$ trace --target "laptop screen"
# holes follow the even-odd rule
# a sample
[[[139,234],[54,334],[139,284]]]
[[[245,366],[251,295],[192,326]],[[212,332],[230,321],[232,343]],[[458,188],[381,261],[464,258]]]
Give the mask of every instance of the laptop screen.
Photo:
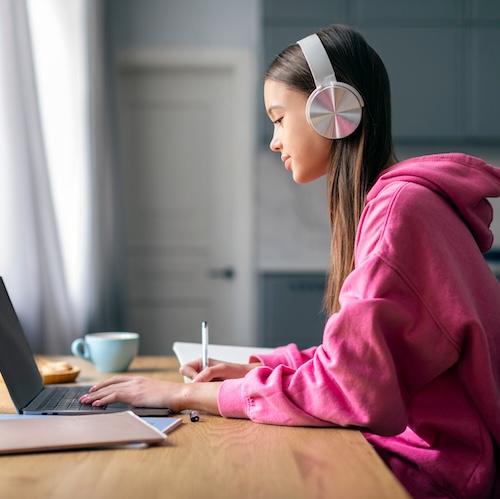
[[[44,386],[43,381],[35,362],[34,357],[16,313],[13,307],[2,278],[0,276],[0,370],[13,402],[18,412],[37,396]]]

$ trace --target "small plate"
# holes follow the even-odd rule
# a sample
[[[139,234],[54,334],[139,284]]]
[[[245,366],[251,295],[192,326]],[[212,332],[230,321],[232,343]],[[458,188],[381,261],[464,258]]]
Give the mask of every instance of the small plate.
[[[65,383],[74,381],[80,372],[80,368],[71,365],[64,362],[53,362],[42,360],[40,360],[37,364],[44,383],[44,384]]]
[[[74,381],[80,372],[80,368],[74,367],[72,369],[51,374],[42,374],[42,377],[45,384],[66,383]]]

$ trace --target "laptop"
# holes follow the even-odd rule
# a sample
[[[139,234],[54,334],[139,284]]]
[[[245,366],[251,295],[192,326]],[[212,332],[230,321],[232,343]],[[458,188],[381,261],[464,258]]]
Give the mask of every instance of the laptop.
[[[80,396],[88,392],[90,386],[69,385],[45,385],[36,364],[33,354],[13,306],[3,281],[0,276],[0,371],[15,407],[19,414],[57,415],[71,415],[98,414],[112,412],[131,411],[140,416],[167,416],[173,413],[169,408],[157,408],[135,407],[129,404],[117,403],[101,407],[94,407],[90,404],[81,404],[79,400]]]

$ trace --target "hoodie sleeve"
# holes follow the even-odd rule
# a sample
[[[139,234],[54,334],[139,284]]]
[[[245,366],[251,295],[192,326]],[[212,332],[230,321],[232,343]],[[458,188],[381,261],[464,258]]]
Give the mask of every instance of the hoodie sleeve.
[[[398,335],[409,337],[414,326],[415,296],[398,274],[376,256],[351,274],[344,285],[340,312],[331,316],[325,327],[322,345],[301,353],[292,345],[278,349],[275,354],[263,357],[264,366],[254,369],[241,379],[227,380],[222,383],[218,400],[221,414],[227,417],[247,418],[264,423],[286,425],[331,426],[357,427],[373,433],[391,435],[401,433],[407,424],[404,395],[401,390],[390,344],[385,339]],[[369,294],[364,293],[367,283],[374,275],[378,284],[368,286]],[[421,317],[432,325],[432,317]]]
[[[316,347],[312,347],[308,349],[300,351],[295,344],[290,344],[286,346],[276,348],[271,354],[257,355],[251,356],[249,362],[254,362],[259,361],[264,365],[273,368],[283,364],[295,369],[313,357]]]

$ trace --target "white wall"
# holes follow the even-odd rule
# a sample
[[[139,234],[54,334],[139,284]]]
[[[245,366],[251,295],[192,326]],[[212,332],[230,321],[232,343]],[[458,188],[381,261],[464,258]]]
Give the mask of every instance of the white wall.
[[[278,153],[262,150],[258,156],[256,180],[257,197],[256,202],[257,250],[259,268],[263,271],[324,271],[328,268],[330,245],[330,231],[328,219],[325,182],[324,177],[308,184],[297,184],[293,180],[290,172],[285,169]]]
[[[324,180],[320,179],[310,184],[298,185],[294,183],[290,174],[283,167],[279,155],[270,151],[261,151],[258,157],[256,218],[257,222],[257,251],[259,268],[264,271],[322,271],[327,269],[329,259],[330,237]],[[415,156],[440,152],[460,151],[479,157],[496,166],[500,166],[500,148],[467,146],[461,147],[416,146],[398,148],[398,156],[400,160]],[[500,248],[500,198],[490,200],[496,213],[491,227],[495,236],[494,247]]]

